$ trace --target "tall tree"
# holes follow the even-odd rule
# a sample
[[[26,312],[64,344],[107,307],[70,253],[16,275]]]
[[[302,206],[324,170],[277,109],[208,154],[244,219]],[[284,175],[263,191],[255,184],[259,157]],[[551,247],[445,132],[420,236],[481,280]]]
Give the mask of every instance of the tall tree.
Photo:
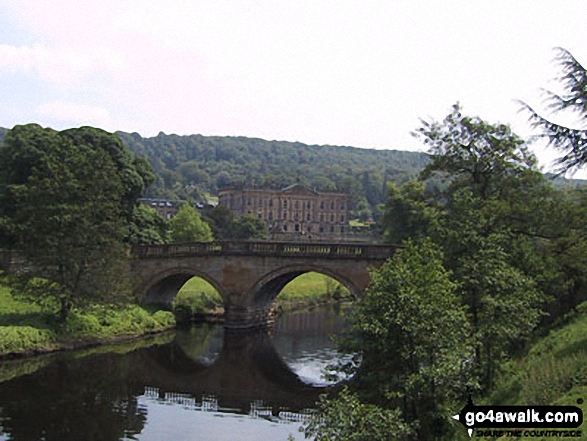
[[[428,152],[432,160],[423,170],[421,177],[426,178],[437,173],[448,178],[452,190],[459,188],[468,187],[477,195],[483,199],[500,196],[503,191],[507,190],[510,180],[517,180],[527,172],[536,173],[537,158],[530,152],[522,139],[512,132],[509,126],[502,124],[492,125],[477,117],[464,116],[458,103],[453,106],[451,113],[441,122],[432,122],[422,121],[422,126],[414,134],[430,147]]]
[[[58,302],[59,315],[64,320],[72,307],[87,301],[111,300],[125,292],[121,275],[124,265],[125,249],[123,243],[136,199],[146,184],[141,175],[149,170],[142,161],[134,162],[132,156],[115,136],[101,130],[86,127],[59,132],[33,124],[13,127],[0,150],[0,218],[11,243],[32,265],[33,270],[27,277],[37,277],[26,292]]]
[[[527,272],[530,268],[521,258],[521,246],[532,248],[536,245],[534,238],[543,229],[536,215],[548,184],[536,167],[536,160],[522,140],[505,125],[494,125],[475,117],[464,116],[456,104],[449,115],[441,122],[424,123],[417,133],[430,147],[431,162],[422,173],[423,178],[440,175],[446,178],[448,186],[426,205],[433,208],[439,199],[442,213],[428,232],[443,248],[446,266],[452,271],[459,286],[460,296],[467,306],[470,320],[476,340],[475,363],[484,387],[490,388],[500,362],[511,353],[512,345],[528,337],[539,321],[545,298],[533,278],[536,274]]]
[[[350,366],[351,372],[356,373],[355,384],[359,386],[363,400],[385,409],[397,409],[403,422],[414,429],[414,439],[432,439],[448,430],[447,406],[464,395],[470,380],[467,362],[474,353],[470,338],[471,332],[465,309],[457,295],[456,284],[451,281],[449,272],[443,267],[441,250],[428,239],[417,243],[410,241],[379,269],[372,272],[372,280],[364,296],[359,302],[352,318],[350,338],[343,344],[346,350],[361,354],[360,365]],[[392,439],[394,433],[388,431],[386,439]]]
[[[522,102],[523,107],[530,112],[530,120],[534,126],[543,130],[541,137],[546,137],[550,145],[559,150],[563,156],[557,159],[560,173],[584,167],[587,163],[587,131],[585,127],[587,120],[587,71],[571,53],[562,48],[556,48],[557,54],[556,60],[563,71],[560,81],[564,89],[563,94],[557,94],[549,91],[547,94],[550,101],[550,108],[555,111],[569,110],[578,114],[581,119],[582,128],[572,128],[555,123],[540,115],[527,104]]]
[[[384,240],[388,243],[399,243],[408,238],[415,238],[429,235],[431,229],[438,221],[440,212],[425,194],[425,186],[422,181],[410,180],[400,187],[392,183],[388,183],[387,190],[387,201],[383,209],[382,227],[384,234]]]
[[[210,226],[201,217],[195,208],[191,204],[183,203],[177,213],[169,222],[171,241],[175,243],[204,242],[210,242],[214,240]]]

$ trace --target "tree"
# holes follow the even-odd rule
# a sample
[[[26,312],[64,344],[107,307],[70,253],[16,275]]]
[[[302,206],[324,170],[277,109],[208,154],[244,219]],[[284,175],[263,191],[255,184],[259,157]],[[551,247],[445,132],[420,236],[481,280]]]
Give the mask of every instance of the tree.
[[[539,321],[546,298],[532,278],[537,275],[521,257],[537,245],[536,239],[543,229],[537,213],[541,213],[548,184],[536,168],[536,159],[527,149],[522,140],[506,126],[489,124],[480,119],[463,116],[459,106],[455,105],[450,115],[442,122],[424,123],[417,133],[431,148],[432,160],[422,173],[423,178],[436,174],[444,174],[450,185],[436,197],[441,203],[442,213],[428,233],[443,247],[446,267],[452,271],[459,286],[459,293],[467,308],[476,343],[475,362],[483,387],[490,389],[500,361],[510,355],[514,345],[528,337]],[[436,206],[432,200],[427,207]]]
[[[171,241],[175,243],[206,242],[210,242],[214,240],[210,226],[202,219],[200,215],[194,207],[186,203],[182,204],[177,213],[169,222]]]
[[[134,221],[129,226],[129,234],[128,239],[131,244],[142,244],[146,245],[167,243],[168,237],[168,226],[166,221],[159,215],[155,209],[144,204],[137,204],[133,217]]]
[[[442,254],[438,247],[428,240],[417,243],[410,241],[379,269],[372,272],[372,280],[352,319],[350,336],[343,345],[345,350],[361,354],[360,365],[349,365],[350,372],[358,374],[355,380],[360,389],[362,400],[385,409],[398,409],[402,419],[415,431],[415,439],[431,439],[449,429],[446,423],[447,406],[464,395],[467,384],[471,384],[471,379],[468,375],[468,363],[473,353],[470,337],[470,328],[465,309],[456,293],[456,284],[451,281],[449,272],[444,269],[442,262]]]
[[[232,211],[223,205],[219,205],[206,215],[209,220],[214,236],[220,239],[261,239],[267,237],[267,225],[263,220],[258,218],[253,215],[244,215],[240,217],[236,217]]]
[[[328,400],[323,396],[318,404],[318,412],[311,419],[305,431],[306,438],[311,437],[317,441],[333,441],[337,440],[354,441],[373,441],[395,439],[410,439],[414,434],[414,430],[402,420],[400,411],[397,409],[389,410],[376,405],[362,402],[358,396],[345,388],[336,398]]]
[[[517,250],[507,251],[513,236],[511,229],[496,226],[504,212],[498,203],[483,203],[468,190],[462,189],[453,196],[447,207],[441,238],[448,257],[447,266],[451,268],[458,283],[458,293],[466,307],[475,342],[475,353],[474,362],[482,385],[486,390],[490,390],[495,376],[502,361],[506,359],[519,344],[527,339],[539,323],[546,298],[532,277],[513,265],[513,257]]]
[[[234,229],[235,217],[232,211],[223,205],[217,205],[215,208],[206,214],[206,219],[208,220],[214,236],[218,239],[229,239],[233,233]]]
[[[123,244],[136,199],[144,187],[148,169],[142,161],[135,161],[116,136],[100,130],[87,127],[59,132],[31,124],[12,128],[6,137],[4,145],[0,149],[0,217],[11,246],[20,252],[35,269],[24,277],[23,292],[31,295],[34,300],[56,302],[60,318],[64,320],[73,306],[92,301],[111,301],[128,293],[124,283],[125,248]]]
[[[425,194],[425,187],[422,181],[411,180],[405,183],[401,188],[392,183],[388,183],[387,192],[387,200],[383,209],[382,227],[384,232],[384,240],[388,243],[399,243],[408,238],[415,238],[428,235],[432,226],[438,222],[439,211],[431,202]]]
[[[267,235],[267,225],[263,220],[248,214],[235,219],[235,225],[234,234],[232,238],[237,239],[264,239]]]
[[[564,155],[557,160],[561,174],[587,165],[587,130],[583,128],[572,128],[557,124],[541,116],[526,103],[521,103],[523,108],[530,112],[530,120],[534,126],[543,130],[541,137],[547,138],[550,145],[559,150]],[[562,70],[563,75],[560,80],[565,91],[561,95],[551,92],[546,92],[550,102],[550,108],[556,111],[570,110],[579,114],[584,123],[587,116],[587,70],[575,59],[571,53],[562,48],[557,48],[557,60]]]
[[[490,197],[499,197],[501,192],[507,190],[510,181],[519,179],[524,173],[536,174],[537,159],[527,148],[524,141],[511,131],[509,126],[502,124],[492,125],[477,117],[469,117],[462,115],[461,107],[458,103],[453,106],[451,113],[441,122],[430,122],[422,121],[422,126],[414,134],[428,145],[432,161],[422,172],[421,178],[425,179],[437,173],[449,178],[451,190],[467,187],[484,200]]]

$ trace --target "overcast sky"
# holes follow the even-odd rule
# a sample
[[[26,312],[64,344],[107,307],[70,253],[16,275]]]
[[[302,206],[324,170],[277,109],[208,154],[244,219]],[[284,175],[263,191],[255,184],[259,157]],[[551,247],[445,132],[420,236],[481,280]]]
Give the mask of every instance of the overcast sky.
[[[164,133],[243,136],[317,144],[345,145],[380,149],[425,150],[421,143],[409,134],[419,126],[419,118],[441,120],[458,100],[466,113],[493,122],[509,123],[523,137],[531,135],[526,114],[520,114],[518,100],[543,108],[542,88],[558,90],[554,47],[562,46],[587,66],[586,1],[518,0],[388,0],[384,1],[262,0],[159,1],[141,0],[0,0],[0,126],[9,128],[17,124],[33,122],[59,129],[88,125],[154,136],[160,131]],[[538,152],[544,166],[554,154]],[[576,125],[576,116],[563,120]]]

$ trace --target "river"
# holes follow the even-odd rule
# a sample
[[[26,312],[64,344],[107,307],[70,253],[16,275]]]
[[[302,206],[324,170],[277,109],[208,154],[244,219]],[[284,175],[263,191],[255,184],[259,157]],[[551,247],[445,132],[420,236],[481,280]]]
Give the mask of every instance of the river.
[[[79,351],[66,352],[24,360],[8,361],[0,364],[0,441],[98,441],[132,440],[149,441],[286,441],[289,435],[297,440],[305,439],[299,428],[321,394],[332,384],[322,375],[326,365],[344,356],[337,353],[330,337],[344,329],[344,319],[338,308],[330,307],[311,311],[286,314],[277,320],[271,333],[239,334],[225,333],[221,326],[203,325],[121,344]]]

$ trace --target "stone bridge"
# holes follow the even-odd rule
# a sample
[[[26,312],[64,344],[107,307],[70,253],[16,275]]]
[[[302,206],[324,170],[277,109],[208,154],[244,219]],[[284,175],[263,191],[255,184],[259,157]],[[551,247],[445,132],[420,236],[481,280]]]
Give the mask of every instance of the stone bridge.
[[[222,297],[225,309],[225,327],[229,329],[243,329],[264,327],[270,324],[272,302],[282,289],[293,279],[306,272],[317,272],[331,277],[347,287],[354,296],[361,295],[369,283],[369,269],[378,267],[393,254],[395,247],[365,244],[303,243],[236,241],[172,245],[136,246],[132,248],[131,270],[137,292],[143,303],[160,303],[171,304],[181,287],[193,276],[200,277],[210,283]]]

